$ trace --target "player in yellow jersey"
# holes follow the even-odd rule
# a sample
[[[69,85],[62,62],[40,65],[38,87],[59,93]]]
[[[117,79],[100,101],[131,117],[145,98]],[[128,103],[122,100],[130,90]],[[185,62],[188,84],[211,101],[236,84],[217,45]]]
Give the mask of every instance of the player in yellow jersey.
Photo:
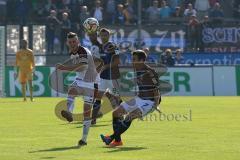
[[[29,85],[30,97],[31,101],[33,101],[33,90],[32,79],[35,66],[33,52],[32,50],[28,48],[28,44],[27,40],[21,40],[20,43],[20,49],[16,54],[16,69],[18,78],[20,83],[21,83],[22,93],[25,102],[26,100],[26,87],[27,81]]]

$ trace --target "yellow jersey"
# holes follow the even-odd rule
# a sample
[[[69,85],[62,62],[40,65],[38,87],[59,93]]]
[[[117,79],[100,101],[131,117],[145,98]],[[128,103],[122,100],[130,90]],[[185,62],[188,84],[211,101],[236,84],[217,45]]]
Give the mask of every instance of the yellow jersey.
[[[18,66],[21,73],[22,72],[31,72],[32,70],[35,66],[34,58],[33,53],[33,51],[29,49],[23,49],[19,50],[16,54],[16,66]]]

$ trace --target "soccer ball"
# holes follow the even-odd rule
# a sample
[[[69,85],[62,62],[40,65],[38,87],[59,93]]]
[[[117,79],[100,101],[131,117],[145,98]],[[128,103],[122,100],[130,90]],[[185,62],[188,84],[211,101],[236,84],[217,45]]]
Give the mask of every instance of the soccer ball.
[[[97,19],[93,18],[88,18],[84,21],[83,25],[85,32],[89,33],[93,33],[97,31],[99,28],[99,23]]]

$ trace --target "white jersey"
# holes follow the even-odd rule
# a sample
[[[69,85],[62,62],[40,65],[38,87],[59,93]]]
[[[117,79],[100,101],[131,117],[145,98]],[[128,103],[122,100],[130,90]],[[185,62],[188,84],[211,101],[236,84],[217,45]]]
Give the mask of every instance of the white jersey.
[[[85,65],[86,67],[86,69],[82,71],[78,71],[77,74],[77,78],[86,82],[95,82],[98,73],[97,73],[93,58],[91,53],[87,48],[80,46],[79,45],[78,50],[76,53],[70,53],[71,55],[70,57],[73,65],[79,64],[80,65]]]

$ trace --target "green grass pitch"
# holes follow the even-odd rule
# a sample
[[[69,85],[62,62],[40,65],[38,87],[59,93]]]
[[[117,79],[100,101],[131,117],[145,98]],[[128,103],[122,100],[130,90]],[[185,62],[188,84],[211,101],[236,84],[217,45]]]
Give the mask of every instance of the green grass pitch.
[[[82,123],[77,123],[69,124],[58,119],[54,114],[54,107],[62,98],[36,98],[34,102],[24,102],[19,98],[0,98],[0,160],[45,160],[43,159],[53,160],[148,160],[239,160],[240,154],[240,97],[164,97],[162,102],[161,109],[165,116],[154,112],[151,117],[146,117],[143,121],[137,120],[133,123],[131,127],[122,137],[124,146],[117,148],[105,148],[99,137],[99,133],[112,133],[111,118],[111,114],[109,113],[99,120],[96,126],[92,127],[89,134],[87,146],[79,149],[75,147],[82,134]],[[79,100],[78,105],[81,105]]]

